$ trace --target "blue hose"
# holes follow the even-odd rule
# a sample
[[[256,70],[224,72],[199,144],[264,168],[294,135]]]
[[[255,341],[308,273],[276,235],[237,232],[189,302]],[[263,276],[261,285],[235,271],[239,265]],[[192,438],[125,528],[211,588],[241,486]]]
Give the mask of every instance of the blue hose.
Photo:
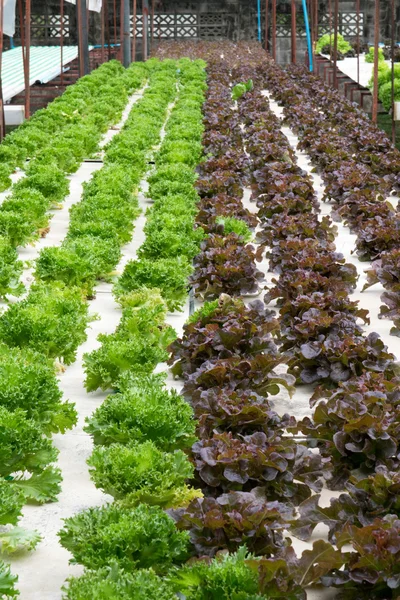
[[[257,0],[257,4],[258,20],[258,40],[260,43],[262,38],[261,31],[261,0]]]
[[[313,70],[313,59],[312,44],[310,30],[306,0],[302,0],[303,9],[305,26],[307,39],[307,43],[309,58],[309,69],[311,73]]]

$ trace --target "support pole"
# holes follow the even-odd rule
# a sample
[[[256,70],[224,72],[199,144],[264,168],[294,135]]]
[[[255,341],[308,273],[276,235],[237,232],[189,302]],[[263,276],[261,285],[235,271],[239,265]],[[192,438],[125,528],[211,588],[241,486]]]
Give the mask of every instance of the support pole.
[[[143,38],[142,36],[143,44],[143,60],[147,60],[148,56],[148,41],[149,19],[149,0],[142,0],[143,27]]]
[[[60,0],[60,82],[62,86],[64,82],[63,56],[64,57],[63,51],[64,47],[64,0]]]
[[[105,6],[106,2],[103,1],[100,14],[101,24],[101,63],[105,63]]]
[[[269,0],[266,0],[265,5],[265,49],[267,53],[268,51],[268,35],[269,15]]]
[[[104,0],[104,9],[105,11],[104,16],[105,20],[106,34],[108,54],[108,60],[111,60],[111,38],[110,34],[109,13],[109,9],[108,2]]]
[[[379,25],[380,9],[380,0],[375,0],[375,16],[374,39],[374,66],[373,79],[374,83],[373,90],[372,122],[377,123],[378,109],[378,76],[379,54],[379,41],[380,29]]]
[[[113,0],[113,19],[114,39],[114,44],[116,47],[117,43],[117,9],[116,0]]]
[[[261,0],[257,0],[257,38],[260,43],[261,43],[262,34],[261,33]]]
[[[306,0],[302,0],[303,11],[307,40],[308,51],[309,59],[309,69],[311,73],[313,70],[313,52],[311,40],[311,36],[309,23],[307,7]]]
[[[276,28],[277,6],[276,4],[277,0],[272,0],[272,16],[271,14],[272,21],[271,25],[272,29],[271,35],[272,57],[275,61],[276,59],[276,33],[277,35]]]
[[[3,93],[2,86],[3,88],[2,79],[2,66],[3,44],[3,34],[4,12],[4,0],[0,0],[0,140],[4,139],[5,133],[5,119],[4,110]],[[21,28],[24,26],[21,22]]]
[[[358,86],[360,83],[360,0],[356,0],[356,17],[357,35],[356,39],[357,49],[357,80]]]
[[[30,33],[31,25],[31,0],[26,0],[26,4],[25,7],[26,11],[25,22],[25,36],[26,48],[25,52],[26,58],[25,85],[25,118],[28,119],[30,118],[30,53],[31,37]]]
[[[296,64],[297,46],[297,42],[296,19],[296,0],[291,0],[291,60],[292,64]]]
[[[319,13],[318,4],[319,0],[315,0],[315,11],[314,15],[315,35],[315,42],[319,41],[318,40],[319,34]]]
[[[136,38],[137,18],[137,0],[133,0],[133,33],[132,54],[132,62],[136,62]]]
[[[26,92],[27,87],[29,84],[29,78],[27,69],[26,54],[25,31],[26,30],[25,23],[24,11],[23,0],[18,0],[19,21],[20,25],[21,45],[22,56],[24,77],[24,87]],[[26,107],[25,109],[25,119],[26,117]]]
[[[338,0],[335,0],[334,17],[334,41],[333,56],[334,72],[333,76],[334,82],[334,86],[337,90],[338,87],[337,68],[338,41],[338,33],[339,15],[339,11]]]
[[[81,77],[89,73],[88,39],[87,18],[86,0],[77,0],[77,13],[78,35],[78,44],[79,66],[79,73],[80,77]]]
[[[395,0],[391,0],[391,55],[392,63],[391,68],[392,90],[392,99],[391,97],[392,105],[392,141],[395,146],[396,143],[396,139],[395,100],[394,80],[395,78],[394,62],[395,54],[395,33],[396,17],[396,13]]]
[[[130,27],[130,0],[124,0],[123,4],[124,8],[123,17],[123,64],[126,69],[131,63],[131,50]]]
[[[120,54],[120,59],[121,63],[124,63],[124,20],[125,2],[129,2],[129,0],[120,0]]]
[[[150,29],[151,33],[150,42],[150,52],[153,52],[154,36],[154,27],[155,7],[155,0],[152,0],[151,9],[151,18]]]

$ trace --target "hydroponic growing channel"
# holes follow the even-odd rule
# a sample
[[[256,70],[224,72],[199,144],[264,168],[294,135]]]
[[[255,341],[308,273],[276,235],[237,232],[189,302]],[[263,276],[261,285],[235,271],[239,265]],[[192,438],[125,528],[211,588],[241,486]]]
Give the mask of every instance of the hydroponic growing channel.
[[[0,211],[0,287],[4,310],[0,317],[0,543],[0,597],[36,600],[153,600],[235,600],[339,598],[394,599],[400,596],[399,425],[400,238],[397,200],[400,154],[364,114],[301,67],[280,68],[255,43],[161,44],[154,59],[123,69],[116,61],[101,66],[4,140],[0,148],[3,189]]]

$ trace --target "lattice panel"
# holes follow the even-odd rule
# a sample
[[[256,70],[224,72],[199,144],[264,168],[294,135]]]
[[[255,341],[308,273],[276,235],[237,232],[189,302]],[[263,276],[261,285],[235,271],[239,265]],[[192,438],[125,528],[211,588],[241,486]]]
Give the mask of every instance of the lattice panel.
[[[343,12],[339,14],[339,32],[346,38],[352,38],[357,36],[357,13],[347,13]],[[291,36],[291,15],[285,14],[283,15],[277,15],[277,37],[283,38],[287,38]],[[318,27],[319,36],[329,33],[330,29],[329,14],[320,15],[319,28]],[[306,34],[305,29],[304,19],[298,16],[297,21],[297,37],[305,37]],[[359,23],[359,32],[361,36],[363,34],[364,18],[364,14],[360,12]]]
[[[63,21],[61,25],[61,15],[49,15],[49,36],[53,38],[61,36],[61,30],[62,28],[64,38],[69,36],[69,16],[64,14]]]
[[[176,38],[184,38],[197,37],[198,33],[198,14],[176,14]]]
[[[345,38],[350,37],[357,37],[357,13],[341,13],[340,18],[339,28],[341,33]],[[363,31],[364,15],[360,14],[359,34],[362,35]]]
[[[154,17],[154,34],[156,38],[175,38],[175,14],[156,14]]]
[[[69,15],[64,15],[63,20],[63,28],[61,25],[61,15],[47,15],[31,14],[31,38],[37,40],[42,40],[57,39],[61,37],[61,30],[62,30],[64,38],[69,38],[70,34],[70,20]],[[17,17],[16,24],[16,30],[15,37],[19,40],[21,35],[19,21]]]
[[[142,15],[137,15],[136,20],[136,37],[138,38],[143,36],[143,19]],[[130,33],[132,37],[134,33],[133,28],[133,16],[131,16],[130,21]]]
[[[228,28],[226,18],[227,20],[227,15],[222,13],[211,13],[207,14],[200,14],[200,37],[210,39],[224,37],[227,35],[227,30]]]
[[[198,15],[193,13],[173,14],[169,13],[154,14],[154,37],[157,39],[173,39],[198,37]],[[138,15],[137,20],[136,36],[139,38],[143,37],[143,19],[142,15]],[[150,15],[148,19],[149,33],[150,36],[151,18]],[[131,18],[131,35],[133,35],[133,18]]]

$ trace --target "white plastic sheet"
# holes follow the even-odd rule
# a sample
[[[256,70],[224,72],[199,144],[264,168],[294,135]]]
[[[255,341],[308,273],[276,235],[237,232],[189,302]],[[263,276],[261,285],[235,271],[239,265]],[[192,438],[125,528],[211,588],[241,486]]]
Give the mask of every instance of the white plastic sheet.
[[[102,6],[102,0],[87,0],[87,6],[90,11],[98,12],[98,14],[101,10]],[[76,0],[65,0],[68,2],[72,4],[76,5]]]
[[[3,33],[11,37],[13,37],[15,33],[16,4],[16,0],[4,0],[3,26]]]

